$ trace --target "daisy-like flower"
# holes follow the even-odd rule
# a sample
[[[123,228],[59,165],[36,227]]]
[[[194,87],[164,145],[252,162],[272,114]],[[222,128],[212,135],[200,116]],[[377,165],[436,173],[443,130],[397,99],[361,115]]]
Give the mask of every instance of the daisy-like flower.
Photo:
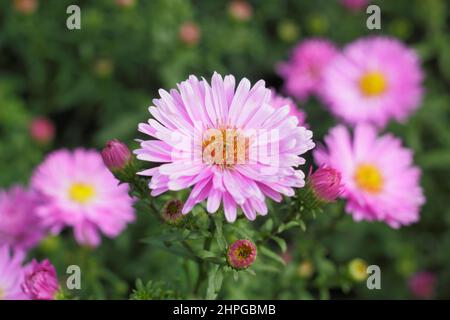
[[[329,65],[324,72],[323,91],[324,100],[332,113],[351,124],[362,122],[368,122],[382,128],[390,120],[404,121],[420,104],[423,90],[421,84],[423,77],[418,57],[415,52],[394,38],[382,37],[368,37],[356,41],[348,45]]]
[[[252,87],[247,79],[243,79],[235,88],[235,78],[229,74],[223,79],[219,74],[214,73],[211,87],[205,79],[199,80],[193,76],[178,85],[178,90],[173,89],[169,93],[163,90],[159,91],[161,98],[153,101],[154,105],[148,109],[154,118],[138,126],[140,131],[156,139],[141,142],[141,148],[135,151],[138,159],[153,162],[160,162],[165,164],[144,171],[139,174],[153,177],[149,184],[153,197],[170,190],[179,190],[194,186],[182,210],[185,215],[197,204],[207,198],[207,211],[213,213],[217,211],[222,202],[226,219],[232,223],[236,218],[238,205],[249,220],[254,220],[257,214],[266,215],[268,210],[265,201],[266,196],[280,202],[283,195],[294,196],[294,188],[304,187],[304,175],[302,171],[294,168],[306,162],[300,155],[313,148],[312,132],[298,125],[298,119],[290,114],[290,106],[275,109],[270,103],[272,94],[261,80]]]
[[[24,257],[23,252],[17,251],[11,254],[9,247],[5,245],[0,246],[0,300],[27,300],[27,297],[20,287],[24,279],[24,268],[22,264]]]
[[[306,126],[305,119],[306,121],[306,113],[302,110],[298,109],[297,105],[291,98],[282,96],[282,95],[277,94],[275,90],[273,88],[271,94],[271,98],[272,96],[270,103],[273,107],[277,109],[283,107],[287,105],[290,107],[290,115],[297,117],[298,121],[299,121],[299,125],[304,126]]]
[[[37,209],[40,202],[39,196],[35,192],[27,191],[22,186],[16,186],[4,191],[0,190],[0,245],[8,245],[12,248],[22,250],[27,250],[35,246],[44,236],[46,231],[37,213]]]
[[[280,75],[285,81],[284,87],[287,93],[301,100],[305,99],[312,94],[320,94],[322,83],[322,74],[324,69],[337,54],[337,50],[333,43],[327,40],[313,38],[302,42],[294,48],[290,58],[287,62],[282,63],[278,66],[277,70]]]
[[[236,269],[245,269],[252,265],[256,259],[257,253],[257,249],[254,243],[249,240],[241,239],[243,240],[238,240],[233,243],[229,247],[227,251],[227,258],[228,264],[232,267]]]
[[[352,214],[355,220],[383,221],[395,228],[413,223],[419,220],[419,208],[425,201],[420,184],[420,170],[413,165],[413,155],[411,151],[403,147],[400,140],[389,134],[378,137],[374,127],[366,124],[361,124],[356,127],[352,138],[346,128],[340,125],[332,129],[325,139],[328,150],[321,148],[317,149],[314,154],[315,159],[318,164],[324,164],[334,168],[341,172],[344,189],[343,197],[347,199],[346,210]]]
[[[133,202],[128,193],[128,186],[124,184],[119,185],[119,182],[105,166],[99,152],[92,150],[76,149],[75,151],[61,150],[51,153],[35,171],[32,178],[32,187],[45,198],[45,203],[39,207],[38,212],[46,226],[50,227],[53,233],[57,233],[65,226],[73,227],[76,240],[81,244],[96,246],[101,242],[100,232],[109,237],[116,237],[125,228],[126,224],[134,220],[134,211],[132,207]]]

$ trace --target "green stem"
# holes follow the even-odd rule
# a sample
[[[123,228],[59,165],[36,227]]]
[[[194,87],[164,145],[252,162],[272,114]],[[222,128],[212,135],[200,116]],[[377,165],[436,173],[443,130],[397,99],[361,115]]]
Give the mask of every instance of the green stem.
[[[198,293],[203,282],[206,276],[206,263],[205,261],[201,261],[200,263],[199,261],[199,269],[198,276],[196,284],[194,288],[194,295],[198,295]],[[210,235],[209,237],[205,239],[203,247],[204,250],[209,251],[211,248],[212,241],[214,236],[215,226],[214,220],[209,215],[209,225],[208,230],[210,231]]]

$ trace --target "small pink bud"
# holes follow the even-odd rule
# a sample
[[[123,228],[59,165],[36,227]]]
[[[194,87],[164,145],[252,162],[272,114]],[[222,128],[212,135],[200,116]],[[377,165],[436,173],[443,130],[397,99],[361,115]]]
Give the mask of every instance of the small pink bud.
[[[419,272],[415,274],[409,279],[408,284],[410,292],[417,298],[422,299],[430,299],[434,298],[437,279],[435,273],[427,272]]]
[[[46,259],[39,263],[35,260],[32,261],[29,271],[25,273],[25,278],[22,287],[23,292],[32,300],[54,300],[57,293],[59,289],[59,285],[55,268],[50,262],[50,261]]]
[[[256,259],[257,253],[257,249],[254,243],[249,240],[241,239],[243,240],[238,240],[233,243],[229,247],[227,251],[227,258],[228,264],[232,267],[236,269],[245,269],[252,265]]]
[[[341,183],[341,173],[333,168],[322,166],[315,171],[309,178],[308,181],[317,197],[321,200],[327,202],[331,202],[335,201],[337,197],[341,195],[343,191],[343,186]]]
[[[123,169],[126,165],[131,159],[131,153],[127,146],[123,143],[117,140],[111,140],[106,144],[105,148],[101,152],[104,163],[107,167],[111,170]]]
[[[182,42],[190,46],[195,45],[199,42],[201,36],[201,32],[199,27],[196,23],[188,21],[190,22],[188,22],[183,23],[180,27],[179,32],[179,36]]]
[[[32,138],[33,139],[37,142],[43,144],[45,144],[53,140],[55,133],[55,128],[53,122],[47,118],[42,117],[33,119],[30,125],[30,134]]]
[[[162,212],[162,216],[164,221],[165,221],[169,224],[175,225],[179,223],[183,218],[184,217],[182,213],[183,203],[181,200],[176,199],[172,199],[167,202],[164,206]]]
[[[247,21],[248,20],[252,17],[253,13],[253,9],[252,7],[247,1],[243,0],[232,0],[229,6],[229,12],[231,16],[237,20],[243,21]]]

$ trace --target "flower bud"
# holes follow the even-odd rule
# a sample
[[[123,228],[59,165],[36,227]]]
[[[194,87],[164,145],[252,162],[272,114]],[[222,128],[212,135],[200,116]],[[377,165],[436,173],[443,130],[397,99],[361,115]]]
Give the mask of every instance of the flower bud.
[[[341,0],[342,5],[343,5],[348,9],[352,10],[353,11],[357,11],[361,10],[366,7],[369,3],[369,0]]]
[[[39,263],[35,260],[32,261],[29,271],[25,273],[25,277],[24,282],[22,285],[22,289],[29,298],[33,300],[54,300],[57,293],[59,289],[59,285],[55,268],[50,262],[50,261],[46,259]]]
[[[42,117],[33,119],[31,123],[29,128],[32,139],[41,144],[45,144],[53,140],[55,133],[55,128],[53,122],[47,118]]]
[[[335,201],[337,197],[341,195],[343,191],[343,186],[341,183],[341,173],[334,169],[329,167],[321,166],[309,177],[308,182],[313,190],[315,195],[323,202],[331,202]]]
[[[351,261],[350,262],[348,266],[348,270],[350,277],[354,280],[359,282],[364,281],[367,277],[367,268],[368,266],[365,260],[358,258],[356,258]]]
[[[416,298],[423,299],[431,299],[434,297],[435,293],[437,279],[435,273],[427,272],[419,272],[415,274],[410,278],[408,282],[408,286],[410,291]]]
[[[201,32],[199,27],[196,23],[192,22],[184,22],[180,27],[179,32],[179,36],[182,42],[187,45],[191,46],[196,45],[199,41],[201,36]]]
[[[135,4],[135,0],[117,0],[115,1],[117,6],[127,8],[133,7]]]
[[[183,218],[184,217],[182,213],[183,203],[181,200],[175,199],[171,199],[173,200],[170,200],[164,205],[162,213],[162,217],[165,222],[172,225],[176,225],[180,223]]]
[[[247,268],[253,264],[256,258],[257,254],[257,249],[254,243],[249,240],[242,239],[236,241],[230,245],[227,251],[227,260],[229,265],[234,268],[239,270]]]
[[[117,140],[111,140],[106,144],[105,148],[101,152],[104,163],[111,171],[122,169],[130,162],[131,158],[131,153],[127,146],[123,143]]]

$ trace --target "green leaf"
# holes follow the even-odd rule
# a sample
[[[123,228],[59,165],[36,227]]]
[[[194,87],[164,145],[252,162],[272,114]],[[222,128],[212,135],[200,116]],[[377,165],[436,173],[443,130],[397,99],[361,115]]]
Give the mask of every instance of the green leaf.
[[[272,236],[271,239],[275,241],[278,245],[283,253],[285,253],[287,249],[287,245],[285,240],[277,236]]]
[[[271,250],[266,247],[262,246],[261,246],[259,250],[261,254],[279,263],[284,266],[285,266],[285,261],[277,254]]]

